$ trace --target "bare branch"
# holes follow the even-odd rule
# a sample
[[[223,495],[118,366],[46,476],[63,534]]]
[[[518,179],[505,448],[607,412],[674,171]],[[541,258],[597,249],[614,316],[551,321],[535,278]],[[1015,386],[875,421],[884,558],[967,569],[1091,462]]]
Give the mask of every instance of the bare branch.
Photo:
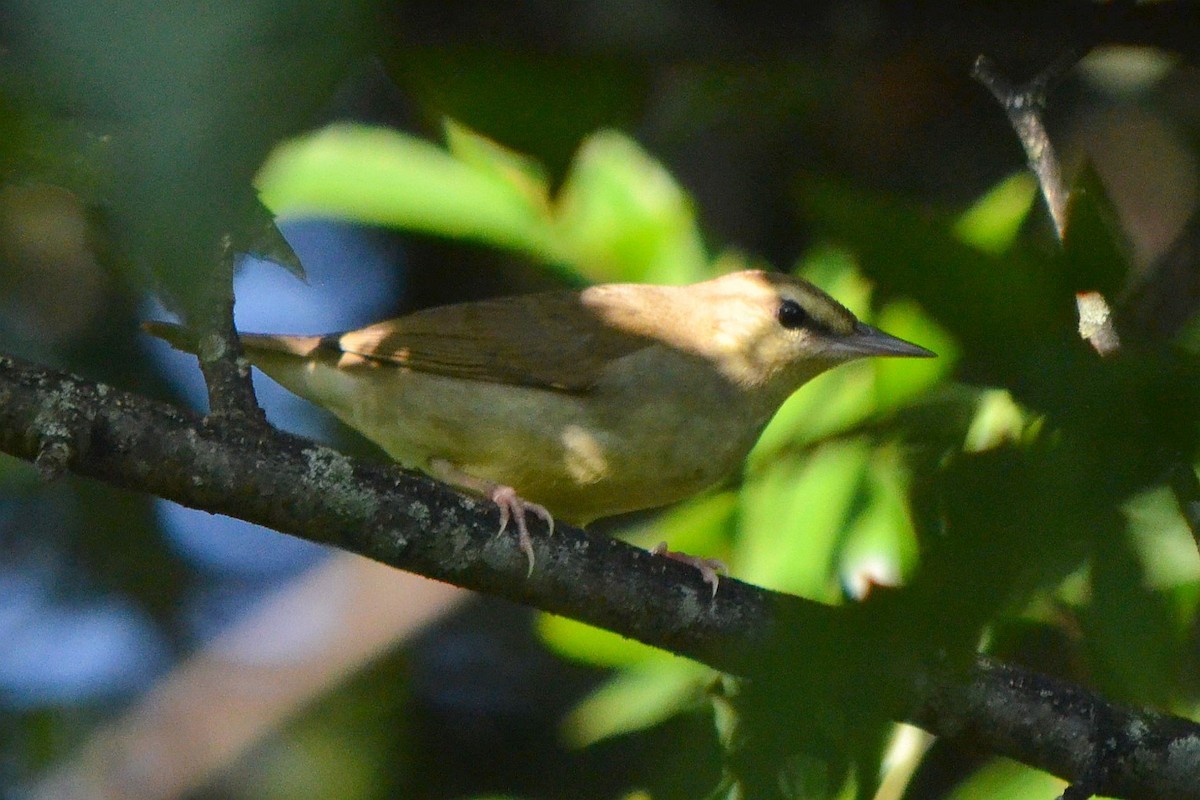
[[[1067,778],[1061,766],[1069,762],[1069,779],[1076,783],[1076,790],[1111,797],[1175,800],[1200,796],[1200,741],[1187,732],[1200,726],[1178,718],[1124,710],[1081,688],[985,658],[978,659],[968,682],[943,681],[924,695],[926,699],[911,721],[933,732],[974,743],[982,736],[989,742],[989,750]]]
[[[971,74],[990,91],[1004,109],[1025,152],[1030,169],[1036,177],[1060,243],[1065,241],[1070,210],[1071,194],[1063,175],[1061,162],[1051,141],[1043,120],[1048,91],[1062,80],[1087,52],[1085,47],[1073,46],[1068,48],[1048,67],[1025,84],[1018,87],[1004,76],[986,56],[979,55]],[[1120,348],[1120,341],[1107,301],[1099,291],[1087,291],[1077,294],[1080,336],[1091,344],[1094,350],[1103,357],[1116,354]]]
[[[1060,240],[1064,238],[1066,228],[1069,197],[1069,190],[1063,179],[1061,164],[1047,132],[1042,116],[1045,109],[1048,90],[1062,79],[1086,52],[1070,47],[1051,66],[1024,85],[1016,85],[998,71],[990,59],[981,54],[977,59],[970,74],[990,91],[1003,108],[1026,154],[1029,167],[1035,174]]]
[[[69,463],[74,473],[262,524],[299,537],[348,550],[396,567],[577,619],[737,674],[753,674],[764,649],[782,637],[803,642],[812,630],[848,644],[846,654],[875,652],[874,664],[890,664],[886,641],[867,642],[860,627],[847,621],[847,612],[724,578],[715,597],[693,569],[609,538],[561,525],[553,536],[534,539],[539,568],[527,579],[527,561],[510,538],[497,537],[494,506],[467,498],[438,483],[387,464],[358,461],[289,435],[227,418],[206,423],[201,417],[144,398],[8,358],[0,358],[0,450],[23,459],[34,460],[42,447],[36,424],[42,409],[68,396],[87,422],[92,443]],[[937,734],[969,740],[972,746],[1003,754],[1070,779],[1093,778],[1096,763],[1105,765],[1095,788],[1105,795],[1133,798],[1200,798],[1200,725],[1183,719],[1128,711],[1076,687],[981,658],[965,675],[918,667],[913,674],[892,677],[911,685],[909,710],[897,714]],[[854,656],[831,653],[830,664]]]
[[[694,569],[606,537],[559,525],[553,536],[534,537],[537,568],[527,580],[528,563],[511,536],[496,536],[498,522],[495,504],[462,496],[444,485],[391,464],[355,460],[324,447],[269,428],[243,425],[232,419],[215,420],[8,358],[0,358],[0,450],[30,461],[41,449],[35,426],[44,408],[69,395],[77,407],[93,415],[91,446],[70,464],[75,473],[170,499],[188,506],[241,518],[323,544],[335,546],[419,574],[577,618],[738,673],[747,672],[747,632],[768,632],[771,604],[785,604],[805,622],[828,621],[830,608],[781,595],[764,593],[730,578],[722,581],[716,598]],[[648,604],[675,611],[660,616],[644,613]]]

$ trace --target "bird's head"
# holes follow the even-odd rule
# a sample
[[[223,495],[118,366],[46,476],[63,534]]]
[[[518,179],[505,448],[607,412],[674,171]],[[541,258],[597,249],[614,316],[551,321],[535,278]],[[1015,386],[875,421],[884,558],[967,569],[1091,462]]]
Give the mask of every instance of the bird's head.
[[[850,311],[812,283],[787,275],[761,271],[746,271],[729,274],[681,289],[695,294],[697,314],[691,333],[706,356],[716,361],[726,376],[745,386],[777,385],[787,395],[809,379],[839,364],[871,356],[934,357],[935,353],[859,321]]]

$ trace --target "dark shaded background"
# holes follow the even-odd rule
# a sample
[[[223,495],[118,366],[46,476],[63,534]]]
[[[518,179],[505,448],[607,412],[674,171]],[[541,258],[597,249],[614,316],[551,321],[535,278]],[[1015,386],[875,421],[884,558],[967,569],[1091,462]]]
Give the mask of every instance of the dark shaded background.
[[[377,122],[437,139],[446,115],[544,163],[560,177],[582,138],[602,127],[623,129],[659,158],[691,194],[714,251],[730,244],[784,268],[837,225],[812,223],[810,187],[829,184],[896,203],[916,220],[964,207],[1025,161],[1019,145],[994,99],[968,76],[975,56],[987,52],[1010,76],[1029,77],[1079,38],[1161,46],[1158,50],[1107,49],[1053,90],[1049,110],[1051,132],[1071,162],[1090,157],[1121,217],[1135,286],[1181,250],[1192,253],[1165,294],[1194,297],[1200,78],[1193,60],[1200,41],[1196,4],[1166,1],[1134,23],[1098,29],[1092,2],[942,3],[813,2],[804,4],[687,2],[413,2],[381,5],[255,4],[158,11],[132,1],[107,4],[9,3],[0,92],[0,339],[5,350],[125,387],[179,398],[185,391],[135,333],[150,281],[186,308],[199,263],[211,263],[214,232],[239,227],[252,206],[252,176],[276,140],[339,119]],[[539,647],[525,612],[484,598],[348,680],[196,797],[464,797],[493,792],[532,797],[610,798],[639,787],[661,797],[700,797],[718,776],[717,746],[704,712],[577,753],[558,743],[555,723],[602,671],[562,662]],[[183,544],[154,500],[68,479],[43,486],[26,466],[0,464],[0,626],[13,637],[0,658],[0,793],[12,794],[62,759],[170,667],[260,597],[324,556],[303,550],[281,552],[268,532],[230,557]],[[409,308],[552,285],[554,274],[505,253],[443,240],[357,228],[332,244],[285,230],[319,290],[353,312],[328,323],[342,328]],[[1071,624],[1042,626],[1012,648],[1045,668],[1071,661]],[[943,749],[908,795],[938,798],[966,767]],[[320,421],[295,424],[364,454],[370,447]],[[964,375],[1001,381],[1021,371],[966,360]],[[1050,254],[1056,248],[1044,215],[1034,213],[1027,236]],[[333,766],[289,783],[289,755]],[[897,222],[897,252],[921,244]],[[309,265],[325,257],[332,265],[325,274]],[[349,258],[376,271],[353,272]],[[890,257],[885,241],[873,263]]]

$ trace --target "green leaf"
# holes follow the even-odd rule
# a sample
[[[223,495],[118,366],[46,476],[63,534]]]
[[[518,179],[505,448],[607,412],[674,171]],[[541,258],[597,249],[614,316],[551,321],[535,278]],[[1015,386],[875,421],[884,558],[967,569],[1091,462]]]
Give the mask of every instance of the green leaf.
[[[727,544],[729,530],[738,502],[738,494],[732,490],[699,496],[671,508],[651,522],[620,534],[624,539],[648,547],[664,541],[668,543],[672,550],[688,552],[696,555],[715,556],[720,555],[719,549]]]
[[[1144,568],[1129,540],[1123,537],[1100,548],[1093,559],[1091,601],[1083,616],[1095,679],[1105,693],[1117,700],[1159,707],[1169,707],[1173,699],[1172,692],[1178,683],[1176,671],[1180,660],[1180,648],[1184,631],[1177,625],[1174,606],[1170,598],[1146,587]]]
[[[748,458],[748,467],[752,472],[775,457],[780,451],[794,449],[807,443],[842,432],[868,418],[875,409],[874,368],[869,362],[863,361],[842,367],[822,375],[804,386],[787,400],[768,424]]]
[[[511,150],[451,119],[444,122],[448,150],[455,158],[477,170],[480,174],[491,175],[499,181],[507,183],[527,197],[532,205],[548,210],[550,203],[548,181],[542,166],[531,158]]]
[[[806,210],[815,229],[854,252],[864,273],[887,294],[911,297],[960,343],[988,378],[1004,375],[1026,358],[1029,351],[1050,336],[1075,331],[1077,324],[1074,298],[1062,277],[1046,269],[1044,252],[1025,247],[1013,247],[1000,258],[964,243],[953,233],[953,216],[918,208],[910,201],[830,183],[817,184],[806,189]]]
[[[599,666],[618,667],[628,667],[651,661],[662,661],[672,658],[665,652],[617,634],[570,619],[546,613],[537,615],[536,632],[555,652],[567,658]]]
[[[1026,415],[1006,389],[983,390],[980,394],[976,412],[967,431],[964,442],[964,450],[971,452],[983,451],[1000,445],[1005,442],[1018,442],[1026,425]]]
[[[465,161],[434,145],[410,135],[388,129],[341,124],[286,143],[276,149],[257,177],[263,200],[280,216],[322,215],[458,238],[524,251],[549,262],[561,262],[564,257],[551,229],[548,211],[529,169],[517,166],[519,158],[502,156],[502,148],[485,146],[480,138],[457,128],[453,134],[459,151],[467,155]]]
[[[692,282],[708,275],[708,261],[691,201],[667,171],[629,138],[615,131],[599,131],[580,147],[557,202],[557,230],[570,253],[572,263],[593,281],[627,281],[677,284]]]
[[[1171,589],[1193,586],[1200,580],[1200,560],[1196,556],[1196,545],[1188,528],[1179,511],[1175,497],[1168,488],[1159,488],[1143,493],[1129,500],[1122,510],[1128,522],[1133,544],[1145,571],[1146,586],[1155,589]]]
[[[551,200],[545,175],[539,164],[449,120],[446,124],[448,151],[398,131],[355,125],[338,125],[279,146],[261,172],[257,182],[268,205],[281,215],[318,214],[479,242],[487,245],[517,250],[546,263],[575,268],[594,281],[689,283],[713,274],[690,200],[668,172],[632,140],[616,131],[601,131],[582,143],[558,197]]]
[[[915,303],[909,300],[897,300],[887,304],[872,320],[874,324],[889,333],[914,342],[935,352],[938,357],[932,359],[878,358],[868,361],[873,370],[875,381],[875,411],[882,411],[906,405],[927,392],[951,374],[961,353],[953,338]]]
[[[999,255],[1008,250],[1015,240],[1033,205],[1038,189],[1036,178],[1027,170],[1023,170],[1003,180],[983,196],[969,209],[960,215],[953,228],[955,234],[959,240],[989,254]]]
[[[907,501],[907,488],[898,458],[884,450],[873,454],[866,472],[866,504],[862,511],[856,515],[845,533],[839,559],[842,582],[854,597],[865,597],[872,584],[899,585],[915,568],[918,557],[918,545]]]
[[[1066,787],[1067,783],[1048,774],[1005,759],[996,759],[989,762],[956,787],[949,796],[949,800],[1028,800],[1032,798],[1050,798],[1059,796]]]
[[[858,441],[839,441],[825,444],[802,456],[782,457],[747,483],[742,492],[742,510],[739,539],[734,559],[739,577],[765,587],[794,593],[816,600],[831,602],[841,598],[834,570],[834,558],[870,455],[868,444]]]
[[[703,699],[702,685],[713,675],[712,670],[685,659],[677,658],[668,661],[629,667],[594,691],[572,710],[563,723],[563,737],[573,747],[584,747],[604,739],[652,727],[682,711],[699,704]]]
[[[245,251],[254,256],[282,266],[295,277],[302,281],[306,281],[306,273],[299,258],[278,228],[272,214],[260,200],[256,198],[251,207],[248,229],[243,235],[245,241],[235,243],[235,248],[240,249],[244,247]]]

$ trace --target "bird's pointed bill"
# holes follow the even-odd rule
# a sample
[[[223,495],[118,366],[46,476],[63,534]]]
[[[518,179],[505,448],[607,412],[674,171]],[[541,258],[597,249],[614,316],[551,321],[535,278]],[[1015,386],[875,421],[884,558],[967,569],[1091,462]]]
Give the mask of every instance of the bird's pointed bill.
[[[882,331],[870,325],[859,323],[853,333],[844,337],[840,337],[835,346],[838,351],[846,356],[859,357],[877,356],[935,358],[936,353],[910,342]]]

